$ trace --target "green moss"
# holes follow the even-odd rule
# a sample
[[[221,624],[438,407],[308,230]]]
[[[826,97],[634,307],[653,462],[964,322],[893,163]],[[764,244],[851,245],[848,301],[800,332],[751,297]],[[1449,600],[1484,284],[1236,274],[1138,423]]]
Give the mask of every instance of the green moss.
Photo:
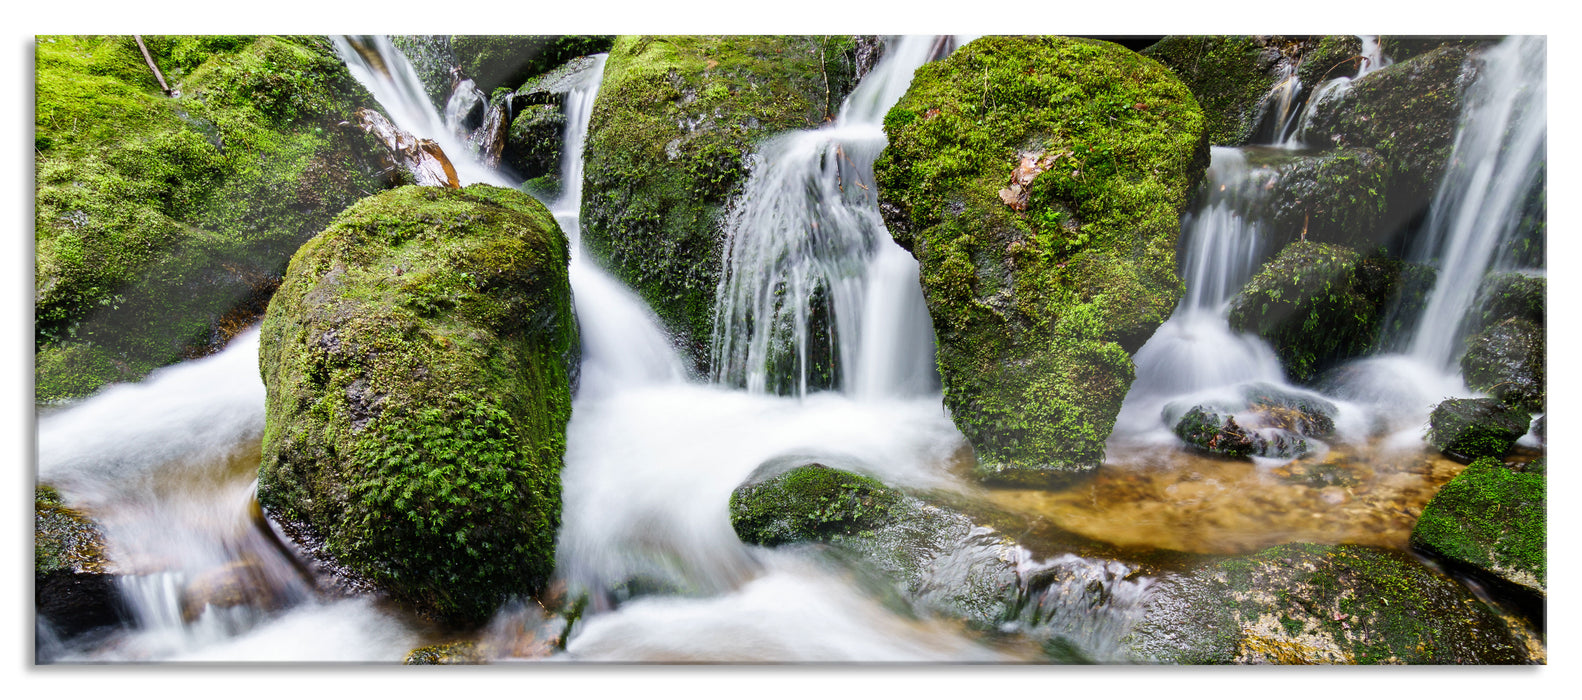
[[[1354,545],[1289,544],[1208,566],[1178,579],[1168,580],[1151,600],[1141,622],[1126,640],[1140,661],[1184,663],[1331,663],[1376,664],[1523,663],[1529,659],[1498,614],[1453,580],[1398,552]]]
[[[1288,244],[1275,258],[1266,264],[1231,302],[1228,318],[1233,330],[1255,333],[1271,343],[1289,377],[1298,382],[1310,382],[1323,370],[1377,349],[1392,307],[1409,316],[1421,303],[1425,270],[1384,257],[1365,257],[1346,247],[1309,241]]]
[[[1207,118],[1207,137],[1212,145],[1237,145],[1249,142],[1257,131],[1260,103],[1275,84],[1271,61],[1263,57],[1263,47],[1251,36],[1168,36],[1143,51],[1144,55],[1160,62],[1176,73],[1191,91]]]
[[[619,36],[610,52],[588,133],[582,224],[585,245],[591,254],[644,298],[700,366],[706,360],[723,247],[722,212],[747,179],[746,158],[763,139],[785,130],[815,127],[832,116],[853,80],[854,58],[843,49],[849,39],[810,36]]]
[[[1189,188],[1206,164],[1202,115],[1190,93],[1163,66],[1111,43],[1053,37],[990,37],[971,42],[946,60],[919,68],[910,90],[884,120],[890,143],[875,165],[882,212],[892,235],[920,261],[922,283],[938,340],[938,358],[948,408],[977,453],[980,476],[1007,481],[1041,481],[1095,467],[1134,372],[1128,352],[1136,349],[1171,312],[1183,286],[1174,271],[1174,243]],[[1054,164],[1031,182],[1023,212],[1000,199],[1023,152],[1035,153]]]
[[[105,550],[104,535],[100,527],[79,512],[65,506],[56,490],[48,485],[36,485],[35,490],[35,576],[42,577],[62,572],[70,574],[98,574],[107,572],[110,563]]]
[[[506,597],[537,591],[553,568],[565,426],[570,414],[569,365],[577,346],[567,274],[567,241],[547,210],[526,194],[479,185],[458,191],[408,186],[360,201],[299,250],[264,320],[260,363],[269,394],[259,486],[259,500],[278,517],[300,523],[324,541],[325,554],[431,617],[454,624],[480,624]]]
[[[1304,87],[1312,90],[1326,81],[1355,75],[1361,65],[1361,39],[1354,35],[1331,35],[1319,37],[1315,45],[1305,53],[1297,73]]]
[[[1391,171],[1388,164],[1370,149],[1336,149],[1319,155],[1297,157],[1279,169],[1278,188],[1269,200],[1267,212],[1260,212],[1271,234],[1269,243],[1280,247],[1298,240],[1333,243],[1367,249],[1379,244],[1394,230],[1387,217],[1387,177]]]
[[[406,665],[473,665],[486,663],[487,659],[483,655],[477,643],[473,641],[459,641],[443,644],[431,645],[412,650],[403,662]]]
[[[1471,567],[1544,594],[1547,582],[1546,495],[1546,478],[1543,473],[1519,473],[1505,467],[1496,458],[1486,457],[1474,461],[1460,474],[1442,487],[1424,508],[1411,534],[1411,547],[1462,566]]]
[[[1437,405],[1431,414],[1427,441],[1446,455],[1465,463],[1484,457],[1502,458],[1510,453],[1516,441],[1529,430],[1530,416],[1523,410],[1503,404],[1495,399],[1448,399]]]
[[[292,251],[359,196],[378,188],[377,151],[362,133],[337,126],[358,107],[372,103],[322,38],[256,37],[144,37],[179,97],[164,97],[131,37],[38,37],[37,42],[35,124],[35,347],[43,354],[52,346],[80,357],[85,346],[117,363],[120,379],[135,379],[153,368],[208,349],[226,333],[221,319],[228,313],[267,298]],[[86,372],[41,356],[36,375],[40,401],[90,393],[109,373]]]
[[[746,543],[768,546],[805,541],[827,541],[840,536],[872,536],[872,530],[891,519],[902,498],[900,493],[871,478],[815,464],[798,467],[764,481],[741,486],[732,493],[730,507],[732,525],[739,537]]]

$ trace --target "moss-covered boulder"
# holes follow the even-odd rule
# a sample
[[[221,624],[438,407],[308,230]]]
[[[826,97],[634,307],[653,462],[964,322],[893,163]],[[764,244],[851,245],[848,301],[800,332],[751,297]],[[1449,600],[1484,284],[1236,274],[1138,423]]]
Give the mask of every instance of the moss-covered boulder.
[[[811,128],[834,116],[854,81],[856,44],[851,37],[783,36],[622,36],[611,49],[587,138],[581,226],[586,247],[597,260],[646,299],[699,367],[707,360],[715,295],[723,259],[723,211],[747,179],[749,157],[764,139],[787,130]]]
[[[1433,269],[1380,256],[1364,256],[1346,247],[1300,240],[1289,245],[1263,267],[1230,303],[1228,320],[1233,330],[1255,333],[1271,343],[1288,375],[1295,381],[1308,382],[1330,366],[1374,351],[1388,322],[1412,317],[1425,303],[1434,279]]]
[[[1492,456],[1475,460],[1464,471],[1442,487],[1425,506],[1409,540],[1413,548],[1488,581],[1519,587],[1536,596],[1547,596],[1546,554],[1546,477],[1541,470],[1523,473],[1506,467]]]
[[[1484,457],[1502,458],[1509,454],[1516,441],[1528,432],[1531,415],[1520,409],[1507,405],[1496,399],[1448,399],[1435,406],[1430,416],[1430,428],[1426,437],[1428,442],[1448,457],[1466,463]]]
[[[731,522],[738,536],[746,543],[769,546],[800,541],[826,541],[838,536],[861,536],[891,519],[902,494],[871,478],[815,464],[808,464],[762,481],[744,484],[733,491],[730,501]]]
[[[1460,363],[1467,386],[1474,390],[1486,392],[1511,405],[1533,413],[1543,412],[1546,406],[1545,333],[1543,328],[1529,321],[1512,318],[1495,325],[1469,340],[1467,350]]]
[[[1524,642],[1500,616],[1459,583],[1400,552],[1353,545],[1281,545],[1247,557],[1229,559],[1182,574],[1167,575],[1154,589],[1140,620],[1124,640],[1134,661],[1148,663],[1201,664],[1512,664],[1529,662]]]
[[[1175,239],[1189,190],[1208,163],[1203,116],[1191,94],[1168,70],[1147,58],[1106,42],[1055,37],[986,37],[961,48],[948,59],[920,68],[909,91],[884,120],[889,144],[874,166],[882,213],[894,239],[920,260],[922,285],[936,332],[946,405],[977,454],[979,476],[997,480],[1043,482],[1095,468],[1134,373],[1130,356],[1170,314],[1183,289],[1175,270]]]
[[[474,80],[477,88],[488,94],[501,87],[514,87],[571,59],[609,50],[615,37],[608,35],[457,35],[450,37],[450,47],[457,60],[461,75]]]
[[[1384,242],[1393,229],[1385,224],[1389,167],[1376,153],[1368,149],[1335,149],[1316,155],[1298,156],[1279,168],[1273,191],[1269,193],[1261,218],[1268,223],[1266,244],[1279,248],[1299,240],[1340,244],[1366,250]]]
[[[1409,60],[1401,61],[1355,80],[1346,91],[1313,107],[1304,140],[1308,145],[1372,149],[1389,165],[1388,188],[1390,222],[1405,223],[1419,216],[1430,203],[1449,157],[1459,119],[1464,91],[1472,75],[1466,70],[1468,51],[1463,45],[1445,45]]]
[[[591,57],[579,57],[530,80],[515,90],[507,99],[507,112],[511,115],[504,143],[502,163],[528,183],[529,188],[547,199],[557,196],[560,190],[561,152],[567,120],[565,100],[571,91],[583,85],[598,63]]]
[[[260,363],[268,395],[258,498],[272,516],[288,522],[328,558],[432,618],[455,624],[480,624],[508,597],[538,591],[553,569],[565,427],[570,411],[569,364],[575,361],[577,331],[570,304],[567,240],[546,208],[524,193],[476,184],[462,190],[409,186],[363,199],[298,251],[262,325]]]
[[[85,395],[108,381],[138,379],[154,368],[216,348],[261,313],[292,252],[355,199],[380,188],[378,146],[358,129],[339,125],[372,101],[322,37],[142,37],[174,93],[165,95],[131,36],[40,36],[35,42],[35,296],[36,400],[47,401]]]
[[[121,623],[129,617],[120,599],[115,579],[118,569],[107,556],[103,530],[84,514],[65,505],[57,491],[49,486],[40,485],[35,488],[35,519],[34,523],[35,577],[34,581],[35,613],[48,621],[61,636],[71,636],[93,628]]]
[[[1479,289],[1477,300],[1477,312],[1470,317],[1469,333],[1478,334],[1492,326],[1508,319],[1518,319],[1543,327],[1546,323],[1546,302],[1547,282],[1545,277],[1527,275],[1516,272],[1493,272],[1486,276]]]

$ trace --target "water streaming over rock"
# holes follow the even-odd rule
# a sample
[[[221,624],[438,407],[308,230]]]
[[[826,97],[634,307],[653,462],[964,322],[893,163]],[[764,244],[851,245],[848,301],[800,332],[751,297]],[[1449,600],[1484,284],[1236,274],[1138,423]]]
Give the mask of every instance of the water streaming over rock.
[[[836,120],[825,128],[788,134],[769,142],[756,157],[743,195],[728,217],[725,270],[717,292],[712,351],[717,380],[751,390],[803,396],[816,389],[839,389],[866,396],[923,395],[937,388],[932,356],[933,338],[917,277],[916,263],[890,239],[878,212],[872,165],[887,141],[882,128],[883,116],[904,93],[914,71],[938,52],[937,38],[910,35],[892,43],[885,57],[845,102]]]

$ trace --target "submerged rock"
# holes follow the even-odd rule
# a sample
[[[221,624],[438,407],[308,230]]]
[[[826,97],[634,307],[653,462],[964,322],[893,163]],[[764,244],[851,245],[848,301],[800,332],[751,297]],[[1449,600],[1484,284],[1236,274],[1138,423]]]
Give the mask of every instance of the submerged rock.
[[[58,492],[48,486],[40,485],[35,488],[35,508],[34,533],[35,567],[34,592],[36,616],[48,620],[58,635],[69,637],[94,628],[121,623],[129,618],[120,599],[116,582],[117,568],[106,554],[103,530],[85,515],[64,505]]]
[[[731,493],[730,508],[732,525],[742,542],[768,546],[799,541],[828,540],[836,536],[872,536],[872,528],[891,520],[902,494],[873,479],[811,463],[760,482],[744,484]]]
[[[1448,457],[1466,463],[1482,457],[1502,458],[1509,454],[1516,441],[1528,432],[1531,416],[1523,410],[1506,405],[1496,399],[1449,399],[1438,404],[1431,413],[1427,441]]]
[[[1508,664],[1530,662],[1524,644],[1500,616],[1459,583],[1398,552],[1354,545],[1281,544],[1251,556],[1234,558],[1162,579],[1153,589],[1141,620],[1123,640],[1135,662],[1189,664]]]
[[[260,365],[269,397],[257,496],[273,517],[295,523],[324,543],[321,553],[426,615],[451,624],[483,623],[507,597],[538,591],[553,568],[565,426],[570,414],[569,365],[575,362],[576,328],[571,309],[566,238],[544,206],[523,193],[478,184],[461,190],[405,187],[360,201],[298,252],[262,326]]]
[[[1508,404],[1529,412],[1543,412],[1546,406],[1546,372],[1545,332],[1543,328],[1528,321],[1512,318],[1495,325],[1469,340],[1467,350],[1460,363],[1468,388],[1489,393]]]
[[[1433,279],[1433,269],[1382,257],[1365,257],[1348,248],[1329,244],[1299,241],[1289,245],[1263,267],[1230,303],[1228,318],[1232,330],[1254,333],[1270,342],[1292,381],[1309,382],[1324,370],[1377,349],[1386,318],[1410,317],[1425,304]]]
[[[722,214],[748,178],[749,158],[764,139],[787,130],[812,128],[833,117],[854,83],[855,43],[851,37],[777,36],[621,36],[611,49],[587,139],[582,229],[588,252],[648,302],[700,370],[706,360],[723,257]]]
[[[1424,507],[1411,535],[1412,548],[1446,562],[1460,570],[1473,572],[1481,580],[1522,588],[1530,595],[1547,596],[1546,478],[1540,465],[1535,473],[1520,473],[1501,464],[1496,458],[1486,457],[1474,461],[1460,474],[1444,485]]]
[[[1236,398],[1224,397],[1202,404],[1178,401],[1165,405],[1163,419],[1185,443],[1198,451],[1229,457],[1261,457],[1277,459],[1291,459],[1310,452],[1309,438],[1325,438],[1332,434],[1338,409],[1334,404],[1318,396],[1259,382],[1239,387]]]
[[[142,36],[174,93],[164,95],[131,36],[39,38],[36,44],[35,198],[34,203],[36,400],[47,401],[86,395],[108,381],[135,381],[156,367],[211,351],[251,323],[275,288],[292,252],[352,201],[389,183],[379,176],[381,148],[357,128],[340,124],[374,101],[353,78],[326,39],[312,37]]]
[[[1135,373],[1130,356],[1170,314],[1183,289],[1175,270],[1175,242],[1189,190],[1208,162],[1203,117],[1189,91],[1163,66],[1112,43],[1055,37],[985,37],[960,48],[949,59],[920,68],[909,91],[884,120],[889,143],[875,165],[881,212],[893,237],[921,262],[921,282],[935,329],[946,405],[976,454],[979,477],[1003,482],[1047,484],[1089,471],[1103,460],[1104,443]],[[1031,180],[1025,211],[1006,204],[998,192],[1010,186],[1026,152],[1034,163],[1054,162]]]

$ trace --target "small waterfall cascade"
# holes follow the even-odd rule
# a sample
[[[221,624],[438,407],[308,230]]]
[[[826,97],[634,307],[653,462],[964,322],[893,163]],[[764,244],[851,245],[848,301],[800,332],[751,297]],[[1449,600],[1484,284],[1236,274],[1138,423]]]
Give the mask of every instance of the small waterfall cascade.
[[[1412,254],[1417,261],[1435,265],[1439,270],[1431,296],[1413,332],[1407,354],[1435,370],[1452,371],[1463,349],[1461,336],[1484,275],[1497,265],[1499,251],[1508,246],[1518,232],[1524,200],[1535,186],[1545,165],[1547,137],[1546,42],[1543,36],[1512,36],[1484,53],[1481,74],[1469,88],[1447,171],[1432,202],[1426,228]]]
[[[1303,103],[1300,99],[1304,87],[1298,74],[1299,62],[1289,61],[1281,64],[1274,86],[1265,98],[1263,120],[1260,137],[1264,143],[1281,143],[1295,128],[1301,116]]]
[[[1382,51],[1382,46],[1377,35],[1357,35],[1361,44],[1355,76],[1349,77],[1343,76],[1322,82],[1311,91],[1296,120],[1294,129],[1290,130],[1280,143],[1282,148],[1298,150],[1308,147],[1303,139],[1312,116],[1318,107],[1326,102],[1338,99],[1349,89],[1353,81],[1393,63]]]
[[[332,36],[332,43],[355,79],[367,88],[395,125],[406,132],[435,141],[450,159],[462,184],[482,183],[510,188],[513,184],[493,169],[475,160],[464,136],[459,136],[428,100],[421,81],[411,63],[390,41],[388,36]]]
[[[1281,382],[1284,376],[1278,360],[1266,343],[1252,335],[1232,332],[1226,319],[1228,302],[1250,279],[1266,256],[1260,222],[1248,214],[1265,197],[1274,172],[1271,168],[1251,166],[1245,149],[1214,147],[1207,175],[1206,195],[1199,207],[1183,218],[1182,271],[1188,290],[1171,317],[1135,355],[1136,376],[1117,420],[1116,434],[1142,435],[1159,428],[1161,407],[1175,398],[1252,381]]]
[[[763,392],[804,396],[816,389],[836,389],[867,397],[916,396],[938,388],[932,357],[933,336],[917,277],[916,263],[890,239],[878,211],[871,166],[886,142],[882,127],[883,116],[903,95],[915,70],[940,52],[938,38],[909,35],[891,43],[883,59],[845,101],[835,122],[823,128],[784,135],[765,146],[755,163],[741,199],[728,217],[725,268],[717,293],[712,349],[717,381]]]

